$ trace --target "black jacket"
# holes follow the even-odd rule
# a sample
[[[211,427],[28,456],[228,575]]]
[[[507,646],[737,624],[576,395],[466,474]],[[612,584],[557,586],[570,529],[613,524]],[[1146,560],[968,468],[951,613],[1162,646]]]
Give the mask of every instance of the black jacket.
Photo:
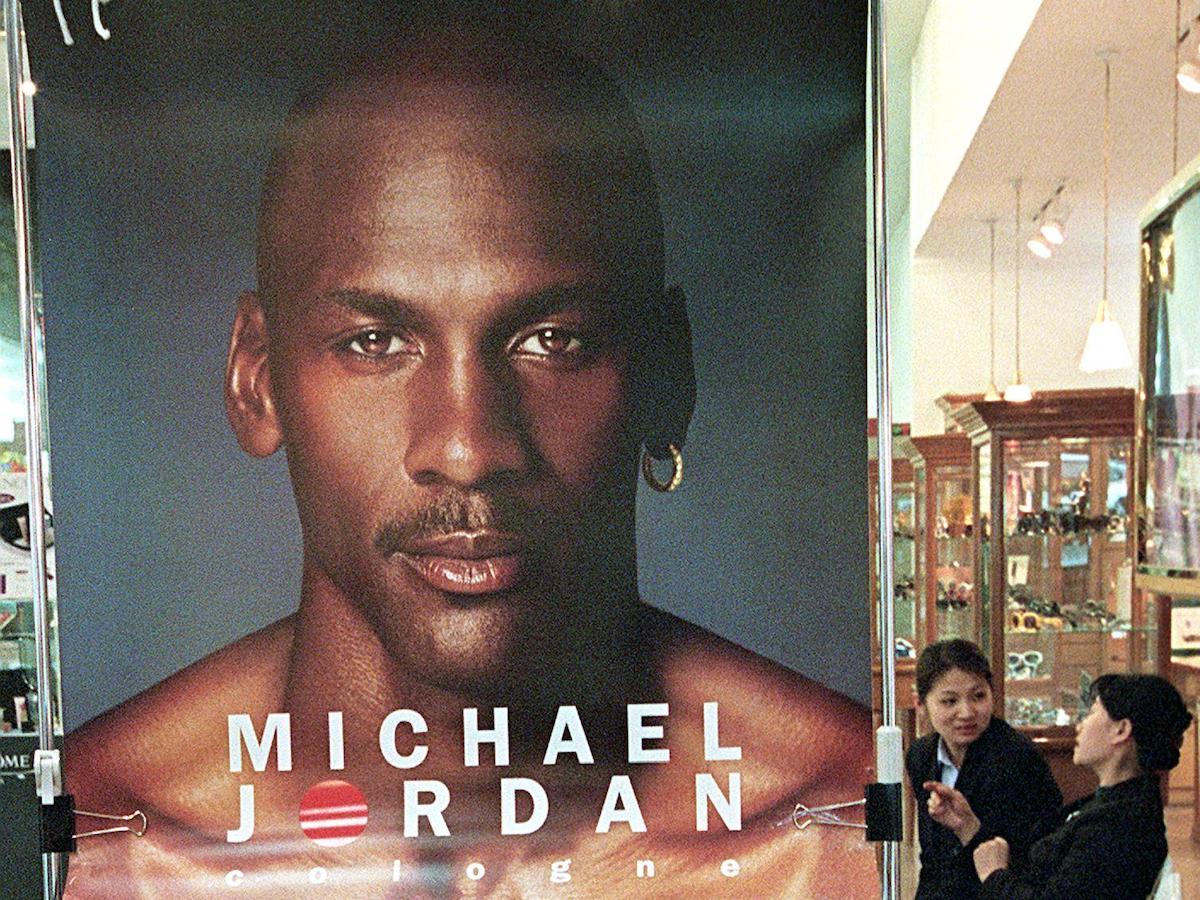
[[[973,867],[972,849],[983,841],[1001,835],[1011,844],[1013,860],[1022,862],[1033,840],[1044,831],[1047,820],[1053,822],[1063,799],[1046,762],[1028,738],[1002,720],[994,717],[983,733],[968,747],[955,787],[965,795],[981,824],[980,832],[965,848],[950,830],[932,821],[927,810],[928,793],[921,786],[924,781],[939,780],[936,732],[914,741],[906,756],[906,768],[917,805],[922,864],[916,900],[971,900],[979,895],[981,885]]]
[[[1032,845],[1026,864],[994,872],[983,885],[979,896],[985,900],[1141,900],[1149,895],[1168,852],[1158,776],[1146,775],[1098,790],[1095,794],[1062,810],[1059,827]]]

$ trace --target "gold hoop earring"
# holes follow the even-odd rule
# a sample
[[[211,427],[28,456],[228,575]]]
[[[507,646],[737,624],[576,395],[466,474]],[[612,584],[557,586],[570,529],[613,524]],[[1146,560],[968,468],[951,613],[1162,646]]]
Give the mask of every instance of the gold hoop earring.
[[[646,482],[653,490],[663,493],[672,492],[679,487],[683,479],[683,458],[679,447],[672,442],[666,447],[671,456],[672,468],[671,477],[665,482],[658,480],[653,468],[654,459],[647,449],[643,449],[642,456],[642,473]]]

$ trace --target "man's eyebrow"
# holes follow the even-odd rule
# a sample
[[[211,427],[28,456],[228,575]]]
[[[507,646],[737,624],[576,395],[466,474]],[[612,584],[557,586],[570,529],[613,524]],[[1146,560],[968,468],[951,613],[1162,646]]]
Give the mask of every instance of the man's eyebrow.
[[[511,312],[504,318],[536,319],[570,308],[581,307],[590,312],[598,312],[616,315],[615,302],[609,287],[590,283],[555,285],[533,293],[515,298],[509,305]]]
[[[568,308],[582,307],[591,312],[601,311],[606,317],[619,315],[616,302],[607,286],[588,283],[565,285],[556,285],[525,295],[517,296],[503,306],[502,318],[504,322],[523,323],[555,313]],[[353,288],[343,288],[323,292],[318,295],[319,302],[385,321],[418,324],[428,320],[428,316],[417,304],[401,295]]]
[[[318,295],[318,300],[323,304],[340,307],[348,311],[390,322],[418,323],[425,321],[426,317],[415,304],[402,296],[383,292],[370,291],[351,288],[329,290]]]

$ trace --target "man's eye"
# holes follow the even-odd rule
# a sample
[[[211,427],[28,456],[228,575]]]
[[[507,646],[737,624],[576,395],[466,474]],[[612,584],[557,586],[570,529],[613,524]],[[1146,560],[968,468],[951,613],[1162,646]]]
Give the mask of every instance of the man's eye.
[[[407,343],[401,335],[384,329],[368,329],[353,335],[344,341],[342,346],[351,354],[371,359],[377,359],[392,356],[406,351]]]
[[[583,343],[575,333],[560,327],[542,327],[517,341],[514,352],[544,357],[560,356],[578,353],[583,349]]]

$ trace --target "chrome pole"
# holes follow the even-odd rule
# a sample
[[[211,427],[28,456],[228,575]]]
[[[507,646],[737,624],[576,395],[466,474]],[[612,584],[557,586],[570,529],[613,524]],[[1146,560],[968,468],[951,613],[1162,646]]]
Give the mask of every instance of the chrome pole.
[[[877,493],[878,522],[877,539],[878,628],[881,669],[881,734],[877,744],[877,768],[881,782],[885,773],[895,768],[895,761],[882,759],[884,747],[889,746],[883,735],[894,732],[896,719],[895,696],[894,601],[892,443],[892,406],[890,386],[890,291],[888,265],[888,224],[886,182],[886,68],[884,0],[870,0],[870,32],[872,143],[872,210],[874,261],[874,308],[878,466]],[[882,841],[881,897],[885,900],[899,898],[899,845],[897,841]]]
[[[56,693],[52,667],[50,614],[46,553],[42,418],[43,400],[41,395],[40,366],[42,340],[41,319],[34,295],[31,256],[31,224],[29,202],[27,97],[22,88],[24,73],[24,38],[20,0],[5,0],[4,18],[9,90],[7,95],[15,235],[17,286],[25,380],[26,430],[33,607],[38,698],[38,749],[48,751],[55,750],[54,732]],[[44,896],[50,900],[59,896],[63,863],[62,854],[49,854],[44,866]]]

